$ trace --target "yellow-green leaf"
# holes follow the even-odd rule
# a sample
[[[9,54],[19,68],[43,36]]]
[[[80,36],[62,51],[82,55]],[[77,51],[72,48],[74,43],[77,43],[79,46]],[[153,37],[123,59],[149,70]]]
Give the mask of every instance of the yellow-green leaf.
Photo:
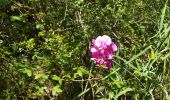
[[[155,59],[155,54],[153,50],[151,50],[150,57],[151,60]]]

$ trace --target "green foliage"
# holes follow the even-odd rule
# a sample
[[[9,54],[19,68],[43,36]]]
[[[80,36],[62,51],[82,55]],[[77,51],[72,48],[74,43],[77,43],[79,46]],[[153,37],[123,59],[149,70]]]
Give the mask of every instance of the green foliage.
[[[1,5],[6,5],[10,3],[12,1],[10,0],[0,0],[0,5],[3,6]]]
[[[69,99],[82,100],[89,100],[93,99],[106,100],[127,99],[132,100],[169,99],[169,80],[170,52],[170,26],[169,22],[170,6],[169,0],[0,0],[0,81],[0,99],[54,99],[65,100]],[[94,65],[90,59],[89,48],[92,39],[104,34],[109,35],[118,47],[118,52],[114,53],[115,61],[113,61],[111,70],[105,70],[102,65],[101,67]]]
[[[61,90],[59,85],[58,85],[52,88],[52,94],[53,96],[56,95],[56,92],[59,93],[63,91]]]

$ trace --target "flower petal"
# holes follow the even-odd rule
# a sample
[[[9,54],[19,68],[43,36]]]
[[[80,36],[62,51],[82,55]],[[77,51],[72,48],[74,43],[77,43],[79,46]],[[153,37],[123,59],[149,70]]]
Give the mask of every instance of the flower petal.
[[[97,52],[96,48],[92,47],[90,48],[90,52],[94,53],[92,52]]]
[[[103,41],[105,45],[110,45],[112,42],[111,38],[109,36],[105,35],[102,36],[102,41]]]
[[[111,67],[111,64],[112,63],[108,62],[106,64],[106,68],[108,71]]]
[[[118,49],[116,45],[117,44],[112,43],[112,48],[113,52],[117,51]]]
[[[101,47],[102,43],[102,37],[100,36],[98,36],[95,41],[94,44],[94,46],[99,47],[97,48]]]

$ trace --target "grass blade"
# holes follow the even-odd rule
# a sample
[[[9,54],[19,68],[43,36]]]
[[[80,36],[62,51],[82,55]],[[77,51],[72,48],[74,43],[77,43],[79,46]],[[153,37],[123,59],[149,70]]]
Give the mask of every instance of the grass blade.
[[[133,56],[130,60],[126,62],[126,64],[130,64],[129,63],[137,58],[143,54],[146,53],[147,50],[151,48],[151,45],[149,46],[142,51],[136,55]]]

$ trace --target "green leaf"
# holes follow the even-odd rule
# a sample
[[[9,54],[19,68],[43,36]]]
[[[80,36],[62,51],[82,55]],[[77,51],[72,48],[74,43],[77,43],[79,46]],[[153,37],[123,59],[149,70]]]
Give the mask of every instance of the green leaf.
[[[119,96],[120,98],[120,96],[125,94],[130,91],[134,91],[133,90],[132,88],[125,88],[122,92],[121,90],[118,94],[117,93],[115,97],[117,100]]]
[[[102,86],[98,88],[96,92],[96,94],[104,90],[105,88],[106,87]]]
[[[63,76],[63,78],[67,78],[71,79],[71,78],[70,74],[67,74]]]
[[[44,32],[40,31],[42,32],[38,32],[39,37],[40,36],[44,36],[45,35]]]
[[[86,74],[90,73],[87,71],[87,70],[81,67],[80,67],[77,69]]]
[[[34,53],[34,58],[39,59],[37,60],[41,60],[44,59],[43,55],[41,53],[37,52]]]
[[[52,94],[53,96],[57,94],[55,93],[59,93],[63,91],[62,90],[58,84],[57,86],[53,87],[52,90]]]
[[[31,77],[32,75],[32,71],[29,69],[25,68],[22,68],[18,70],[25,74],[27,74],[27,76]]]
[[[30,50],[34,48],[35,44],[35,42],[34,38],[30,38],[26,43],[26,48]]]
[[[30,77],[31,75],[32,77],[32,71],[28,69],[25,69],[26,74]]]
[[[42,30],[44,29],[44,25],[42,24],[38,24],[37,23],[36,28]]]
[[[74,75],[73,79],[78,77],[76,76],[80,76],[79,75],[78,73],[74,73]]]
[[[83,75],[82,71],[80,70],[77,71],[78,75],[82,77]]]
[[[107,100],[112,100],[114,97],[114,93],[113,92],[109,92],[109,99]]]
[[[46,87],[35,86],[37,87],[35,88],[39,91],[36,92],[43,93],[44,93],[44,89],[46,89]]]
[[[53,75],[52,79],[54,80],[58,80],[57,81],[61,79],[61,78],[55,75]]]
[[[24,20],[23,17],[19,16],[12,16],[10,17],[11,21],[23,21]]]
[[[42,73],[38,74],[36,74],[35,77],[35,79],[43,78],[44,79],[48,79],[48,75],[46,75]]]
[[[61,86],[62,84],[62,79],[59,77],[55,75],[53,75],[52,79],[58,81]]]
[[[80,77],[81,75],[81,77],[86,74],[87,75],[94,76],[90,73],[88,72],[90,71],[88,71],[82,67],[78,67],[77,69],[77,73],[78,73]]]
[[[140,26],[139,29],[141,33],[145,33],[145,26]]]
[[[124,83],[121,81],[115,81],[111,84],[114,84],[118,87],[116,88],[121,88]]]
[[[27,68],[29,66],[26,64],[18,62],[14,62],[14,65],[20,69]]]

